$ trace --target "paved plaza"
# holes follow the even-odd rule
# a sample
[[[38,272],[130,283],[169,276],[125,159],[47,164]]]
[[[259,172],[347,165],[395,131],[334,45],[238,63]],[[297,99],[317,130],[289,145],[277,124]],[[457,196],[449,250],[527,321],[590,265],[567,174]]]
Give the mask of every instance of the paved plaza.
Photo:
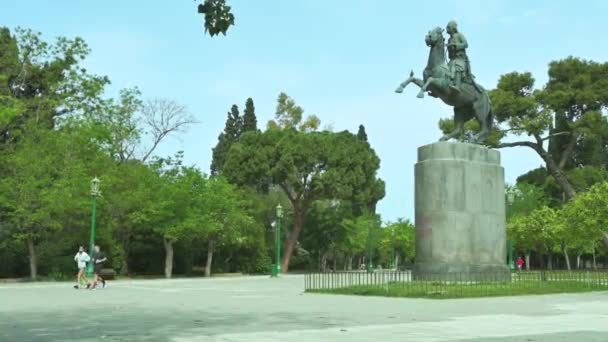
[[[163,280],[127,280],[110,282],[108,288],[96,291],[74,290],[71,283],[0,284],[0,341],[172,341],[176,342],[207,341],[214,342],[299,341],[376,341],[597,341],[608,341],[608,293],[601,293],[451,300],[405,299],[303,294],[303,276],[286,276],[279,279],[263,277]]]

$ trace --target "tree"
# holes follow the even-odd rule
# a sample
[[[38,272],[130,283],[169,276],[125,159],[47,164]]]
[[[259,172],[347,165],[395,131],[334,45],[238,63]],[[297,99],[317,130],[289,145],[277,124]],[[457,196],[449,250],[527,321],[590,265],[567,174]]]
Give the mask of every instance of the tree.
[[[252,131],[254,132],[257,131],[257,121],[254,104],[252,99],[248,98],[246,101],[243,119],[242,129],[242,133]]]
[[[98,104],[105,85],[109,83],[108,78],[88,74],[86,70],[80,65],[89,53],[88,45],[80,38],[70,39],[58,37],[53,45],[41,39],[41,34],[27,29],[17,28],[14,37],[7,28],[0,28],[0,51],[4,51],[0,57],[0,100],[2,104],[0,111],[0,143],[14,141],[24,134],[21,130],[29,121],[48,129],[54,128],[59,119],[70,114],[80,114],[87,110],[93,110]]]
[[[309,255],[312,257],[310,261],[315,260],[318,262],[318,268],[322,271],[326,271],[328,260],[333,260],[334,265],[332,269],[336,270],[337,266],[337,261],[341,255],[345,255],[348,251],[344,247],[344,242],[346,230],[342,222],[344,218],[350,216],[350,209],[347,202],[336,200],[318,200],[312,204],[305,221],[301,236],[299,240],[301,248],[309,252]]]
[[[525,216],[530,214],[534,211],[548,205],[549,201],[543,189],[536,185],[522,182],[517,184],[514,186],[507,186],[507,192],[513,192],[515,196],[510,208],[512,216]]]
[[[538,252],[540,256],[545,253],[553,249],[557,242],[558,232],[562,231],[558,215],[555,210],[546,206],[544,206],[533,211],[528,215],[515,216],[508,224],[508,233],[515,242],[519,251],[525,252],[526,262],[526,268],[529,269],[530,263],[530,253],[534,250]]]
[[[88,140],[87,131],[71,126],[60,130],[52,131],[34,126],[21,127],[27,134],[0,155],[5,162],[1,165],[3,176],[0,180],[0,210],[7,221],[10,235],[17,240],[26,243],[30,263],[30,276],[35,279],[38,272],[37,248],[40,242],[49,239],[63,229],[67,217],[78,217],[78,213],[89,210],[88,184],[92,176],[88,172],[87,166],[95,169],[106,162],[96,146]]]
[[[213,257],[218,248],[225,247],[235,247],[247,243],[253,234],[249,234],[255,225],[251,217],[243,210],[244,204],[242,198],[235,188],[222,177],[212,177],[206,182],[201,194],[202,205],[198,208],[202,211],[201,218],[204,223],[201,227],[201,234],[207,241],[207,254],[205,270],[205,275],[210,277]]]
[[[501,76],[497,89],[492,91],[491,95],[498,121],[507,124],[507,128],[502,132],[511,132],[517,135],[526,134],[532,137],[532,141],[526,140],[498,144],[498,147],[508,147],[523,146],[533,149],[543,160],[549,174],[553,177],[568,199],[573,198],[576,193],[564,172],[579,141],[596,137],[598,133],[596,123],[601,117],[601,110],[605,109],[608,103],[608,83],[603,75],[608,74],[608,64],[599,64],[570,57],[566,59],[550,63],[549,68],[549,80],[544,89],[534,91],[534,80],[530,73],[512,73]],[[547,149],[544,145],[546,141],[554,145]],[[553,122],[559,123],[559,127],[554,127]],[[558,139],[568,138],[565,143]]]
[[[285,93],[280,93],[277,100],[277,104],[275,116],[275,120],[270,120],[266,126],[270,129],[295,129],[306,132],[316,131],[320,125],[320,119],[314,115],[309,115],[304,120],[304,109],[295,103],[295,101]]]
[[[564,207],[565,218],[568,226],[572,231],[568,234],[572,241],[572,246],[581,250],[591,250],[594,252],[596,244],[603,240],[604,244],[608,244],[608,238],[604,232],[605,228],[608,223],[608,196],[608,182],[603,182],[592,186],[590,190],[579,195]]]
[[[534,90],[534,79],[530,73],[512,73],[504,75],[500,78],[497,88],[490,93],[494,104],[498,122],[508,126],[502,130],[503,137],[508,132],[518,135],[526,134],[533,139],[497,144],[499,148],[523,146],[533,149],[544,161],[546,170],[560,188],[566,200],[575,197],[576,191],[567,175],[568,166],[572,167],[577,144],[586,141],[594,141],[605,135],[607,124],[601,113],[608,107],[608,83],[605,76],[608,75],[608,63],[602,64],[570,57],[563,60],[552,62],[549,66],[549,81],[542,90]]]
[[[411,262],[415,256],[415,226],[408,220],[399,219],[395,222],[389,223],[382,229],[381,252],[386,259],[389,260],[393,257],[392,264],[394,261],[394,267],[398,269],[401,260],[407,260]]]
[[[168,136],[175,133],[182,132],[190,126],[197,123],[196,119],[187,111],[186,107],[173,100],[155,98],[145,102],[141,108],[141,116],[143,123],[143,130],[151,136],[152,140],[152,146],[148,148],[141,159],[143,163],[149,158],[161,142]]]
[[[212,37],[221,33],[225,35],[230,26],[234,25],[235,18],[231,11],[231,7],[226,5],[225,0],[204,0],[204,2],[198,5],[198,14],[204,14],[204,23],[205,33],[208,33]]]
[[[375,217],[368,215],[364,215],[356,217],[342,219],[340,226],[344,230],[342,238],[339,242],[338,247],[346,256],[347,260],[347,268],[351,271],[353,260],[356,256],[360,257],[356,265],[357,269],[362,263],[363,258],[367,256],[366,251],[367,253],[370,225],[374,228],[378,227],[375,221]]]
[[[221,173],[230,147],[238,140],[242,131],[243,123],[239,113],[238,107],[237,105],[233,105],[227,115],[224,131],[218,136],[218,142],[212,151],[211,175],[217,175]]]
[[[377,185],[376,173],[379,167],[379,159],[371,149],[349,132],[334,133],[328,132],[304,132],[289,128],[285,129],[271,129],[261,133],[244,135],[239,142],[232,147],[225,165],[224,174],[232,183],[240,185],[258,185],[261,179],[269,179],[270,183],[277,185],[284,191],[290,202],[293,212],[293,226],[287,241],[283,256],[282,269],[288,271],[289,262],[303,227],[306,216],[315,200],[350,199],[353,195],[354,189],[364,189]]]
[[[366,133],[364,125],[360,124],[358,129],[357,136],[357,137],[359,140],[367,142],[368,140],[367,134]]]

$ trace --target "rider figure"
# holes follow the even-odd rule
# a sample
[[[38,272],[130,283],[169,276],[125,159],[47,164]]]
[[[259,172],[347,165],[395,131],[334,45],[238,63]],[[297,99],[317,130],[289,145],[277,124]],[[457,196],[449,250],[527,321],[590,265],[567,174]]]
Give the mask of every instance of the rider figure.
[[[463,80],[464,76],[471,76],[468,57],[466,54],[466,50],[468,44],[463,34],[458,31],[456,22],[452,20],[447,24],[446,31],[450,36],[447,47],[448,51],[449,62],[448,64],[450,75],[450,88],[455,91],[460,91],[460,86]]]

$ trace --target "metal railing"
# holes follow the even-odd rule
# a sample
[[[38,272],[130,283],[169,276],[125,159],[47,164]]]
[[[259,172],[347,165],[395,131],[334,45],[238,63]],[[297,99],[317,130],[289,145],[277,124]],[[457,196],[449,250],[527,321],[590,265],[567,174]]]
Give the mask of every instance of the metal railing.
[[[305,275],[305,290],[311,292],[323,292],[328,290],[338,292],[342,289],[357,291],[366,291],[376,289],[408,295],[441,293],[464,294],[472,291],[484,295],[501,292],[507,293],[527,289],[534,293],[536,288],[547,287],[553,287],[557,293],[559,289],[582,290],[608,290],[608,271],[535,271],[488,273],[463,273],[435,274],[431,273],[421,274],[408,271],[398,271],[384,270],[371,273],[354,271],[332,272],[312,272]]]

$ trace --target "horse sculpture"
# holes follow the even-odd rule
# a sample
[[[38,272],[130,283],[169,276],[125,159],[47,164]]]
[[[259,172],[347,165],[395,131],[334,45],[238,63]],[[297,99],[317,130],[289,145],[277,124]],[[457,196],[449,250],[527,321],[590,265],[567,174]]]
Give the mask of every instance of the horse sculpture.
[[[472,76],[463,81],[458,90],[450,86],[450,73],[446,61],[446,52],[442,27],[437,27],[426,34],[425,41],[430,48],[428,63],[423,72],[423,79],[414,78],[413,70],[410,75],[395,91],[400,94],[408,84],[413,83],[421,88],[417,98],[424,98],[424,93],[428,91],[430,96],[437,97],[448,105],[454,107],[454,115],[455,129],[451,132],[442,136],[439,141],[446,141],[461,136],[464,131],[464,123],[472,118],[476,118],[480,125],[481,131],[473,137],[472,142],[479,144],[484,144],[492,127],[493,117],[492,105],[487,92],[480,85],[476,84]]]

